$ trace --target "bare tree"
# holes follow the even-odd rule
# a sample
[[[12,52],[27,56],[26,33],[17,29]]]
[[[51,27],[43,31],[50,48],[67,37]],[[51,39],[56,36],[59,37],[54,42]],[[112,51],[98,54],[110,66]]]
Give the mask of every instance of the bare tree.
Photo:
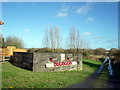
[[[77,49],[78,48],[79,50],[80,46],[80,34],[78,30],[77,30],[73,27],[72,29],[71,27],[70,33],[68,37],[68,41],[67,44],[68,48],[73,49]]]
[[[54,27],[54,32],[55,36],[54,34],[55,38],[55,42],[56,44],[55,48],[61,48],[61,46],[62,40],[61,42],[62,39],[59,28],[58,27]]]
[[[50,44],[50,48],[55,49],[56,45],[55,40],[55,36],[53,28],[51,26],[51,29],[49,31],[49,38]]]
[[[48,32],[49,33],[48,29],[46,30],[45,30],[43,39],[42,43],[43,43],[44,48],[50,48],[49,36]]]
[[[88,43],[81,37],[80,38],[80,34],[79,30],[78,30],[74,27],[73,26],[70,30],[70,35],[69,33],[68,40],[67,47],[71,49],[80,49],[87,48],[88,47]]]
[[[80,45],[81,49],[88,49],[90,45],[89,44],[87,40],[82,38],[80,42],[82,43]]]
[[[60,31],[58,27],[53,27],[55,28],[50,27],[52,28],[45,30],[44,34],[43,43],[44,47],[49,48],[56,49],[61,47],[61,38]]]
[[[67,46],[67,47],[71,49],[75,49],[76,45],[75,47],[76,43],[75,45],[76,36],[75,38],[76,34],[76,29],[73,27],[70,31],[70,33],[68,37]]]

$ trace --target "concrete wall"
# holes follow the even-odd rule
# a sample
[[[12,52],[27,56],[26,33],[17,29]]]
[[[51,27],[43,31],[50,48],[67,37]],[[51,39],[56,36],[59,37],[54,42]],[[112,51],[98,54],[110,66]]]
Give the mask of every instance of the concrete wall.
[[[13,54],[13,58],[11,62],[15,65],[21,68],[25,69],[32,70],[33,64],[33,53],[23,52],[14,52]]]
[[[49,63],[49,58],[58,59],[60,58],[60,54],[54,53],[34,53],[33,64],[33,71],[38,72],[46,72],[50,70],[44,66],[46,65],[44,64]]]
[[[66,71],[73,70],[78,70],[76,69],[82,70],[82,64],[81,60],[82,56],[81,54],[77,55],[78,54],[74,55],[71,53],[34,53],[33,64],[33,71],[37,72],[41,72],[56,71],[63,71],[68,70]],[[77,61],[78,64],[75,66],[70,65],[72,66],[66,66],[56,67],[46,68],[45,64],[48,63],[49,63],[49,59],[50,57],[53,58],[54,62],[61,62],[61,54],[65,54],[65,56],[66,60],[69,56],[73,61]],[[69,62],[67,60],[63,62]]]
[[[20,52],[14,52],[13,59],[13,61],[14,65],[19,66],[19,67],[31,70],[35,72],[42,72],[57,71],[63,71],[68,70],[66,71],[71,70],[78,70],[76,69],[82,70],[82,63],[81,61],[82,55],[78,54],[80,55],[75,54],[77,55],[73,55],[72,53],[39,53],[35,52],[37,53]],[[60,63],[61,61],[61,54],[65,54],[65,61],[63,62],[68,62],[66,59],[69,57],[71,60],[76,61],[77,61],[77,65],[69,65],[57,67],[46,67],[46,63],[51,63],[49,60],[49,58],[52,58],[53,62],[52,63],[56,62]]]

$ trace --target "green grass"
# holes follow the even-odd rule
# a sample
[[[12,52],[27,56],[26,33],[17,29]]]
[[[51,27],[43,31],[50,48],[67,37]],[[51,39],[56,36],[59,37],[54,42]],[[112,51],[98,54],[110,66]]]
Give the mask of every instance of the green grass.
[[[4,62],[2,65],[2,80],[3,88],[7,88],[11,87],[16,88],[61,88],[68,87],[68,86],[82,81],[95,71],[101,63],[102,62],[90,60],[83,60],[84,64],[83,65],[83,70],[75,71],[71,71],[55,72],[34,72],[22,69],[15,66],[14,66],[8,62]]]

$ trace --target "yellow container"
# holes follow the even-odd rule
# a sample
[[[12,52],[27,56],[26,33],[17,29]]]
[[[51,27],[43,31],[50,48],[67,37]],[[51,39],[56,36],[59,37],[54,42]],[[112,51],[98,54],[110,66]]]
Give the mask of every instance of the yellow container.
[[[13,52],[27,52],[27,50],[25,49],[18,49],[14,46],[6,46],[2,48],[2,54],[5,56],[9,56],[13,55]]]

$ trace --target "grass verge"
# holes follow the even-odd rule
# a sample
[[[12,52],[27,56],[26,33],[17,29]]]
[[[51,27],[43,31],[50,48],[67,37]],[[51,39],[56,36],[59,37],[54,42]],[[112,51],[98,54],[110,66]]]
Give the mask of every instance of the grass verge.
[[[101,62],[97,61],[89,60],[83,60],[83,70],[77,71],[70,71],[54,72],[34,72],[22,69],[12,65],[8,62],[6,62],[2,63],[2,80],[3,88],[64,88],[69,86],[69,85],[77,83],[82,81],[90,75],[100,66]]]
[[[103,88],[107,86],[108,79],[108,75],[109,73],[107,68],[108,66],[107,62],[106,64],[105,62],[104,67],[102,70],[100,75],[96,81],[92,83],[92,86],[95,88],[101,88],[102,87]]]

